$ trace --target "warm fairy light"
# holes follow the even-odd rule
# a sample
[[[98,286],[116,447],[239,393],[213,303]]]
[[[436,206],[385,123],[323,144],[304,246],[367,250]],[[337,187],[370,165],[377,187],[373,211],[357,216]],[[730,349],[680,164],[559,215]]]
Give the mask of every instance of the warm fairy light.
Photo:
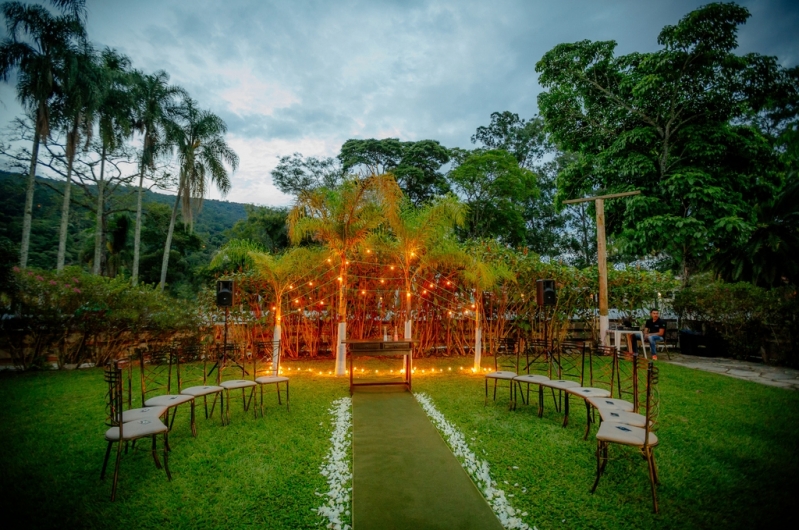
[[[272,306],[271,309],[272,310],[274,311],[276,308],[275,306]]]
[[[299,299],[295,299],[295,303],[299,304],[297,303],[299,303]]]
[[[401,368],[400,373],[405,373],[405,371],[406,370],[402,369]]]
[[[450,283],[452,282],[448,281],[446,283],[448,286],[452,284]]]
[[[384,279],[381,279],[380,282],[382,284],[385,282]]]
[[[331,259],[329,258],[326,260],[329,264],[331,261]]]
[[[471,307],[474,308],[475,308],[475,304],[472,304]]]
[[[313,282],[311,281],[307,283],[309,284],[307,285],[312,286],[313,284]]]
[[[319,303],[320,305],[324,305],[324,301],[320,301]]]
[[[415,252],[412,251],[410,254],[411,256],[415,256]]]
[[[451,371],[453,369],[450,367],[448,367],[448,371]]]
[[[289,289],[293,289],[293,285],[291,285],[290,284]]]
[[[345,265],[349,265],[351,263],[349,261],[345,261]]]
[[[407,294],[406,292],[406,297],[410,298],[411,297],[411,293],[409,291]]]
[[[368,249],[366,250],[367,254],[371,253],[371,250]]]
[[[427,290],[425,289],[423,289],[422,294],[426,294],[427,292]]]
[[[365,289],[364,291],[363,289],[361,292],[362,295],[365,295],[366,293]]]
[[[453,312],[451,311],[448,312],[449,316],[452,316]]]
[[[338,277],[337,279],[340,283],[342,281],[342,277]]]
[[[432,289],[434,288],[434,284],[430,283],[429,288]]]
[[[394,266],[390,266],[390,270],[394,270]]]

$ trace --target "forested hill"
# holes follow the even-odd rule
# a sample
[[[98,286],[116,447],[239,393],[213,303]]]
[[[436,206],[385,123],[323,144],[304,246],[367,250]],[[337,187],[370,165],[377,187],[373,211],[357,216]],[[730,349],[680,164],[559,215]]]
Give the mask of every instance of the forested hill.
[[[63,194],[63,182],[38,177],[35,195],[29,264],[34,267],[55,268]],[[226,240],[224,233],[240,220],[246,219],[247,215],[244,204],[215,200],[204,200],[201,211],[195,217],[192,237],[197,236],[189,245],[197,249],[187,249],[185,256],[194,264],[206,259]],[[0,262],[16,261],[21,235],[26,179],[23,175],[0,171]],[[73,190],[67,251],[67,264],[85,264],[90,261],[95,227],[96,190],[94,186],[83,188],[75,186]],[[143,244],[152,246],[144,254],[157,254],[159,234],[166,231],[164,215],[170,211],[175,199],[174,195],[146,191],[144,196],[145,218],[144,231],[155,232],[148,235],[143,232]],[[136,201],[136,188],[130,187],[116,190],[113,195],[113,210],[108,213],[108,223],[119,226],[123,217],[129,228],[124,246],[132,248]],[[179,249],[181,242],[176,240]]]

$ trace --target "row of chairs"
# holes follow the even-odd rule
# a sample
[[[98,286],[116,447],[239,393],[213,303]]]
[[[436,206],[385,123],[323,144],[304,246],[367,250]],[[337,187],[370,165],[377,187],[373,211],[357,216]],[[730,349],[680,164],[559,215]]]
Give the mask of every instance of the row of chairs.
[[[538,416],[542,417],[545,404],[545,391],[549,389],[556,411],[563,413],[563,426],[568,426],[571,398],[579,398],[584,402],[586,410],[586,427],[583,439],[587,439],[598,413],[600,419],[597,434],[597,467],[596,476],[591,492],[595,491],[608,460],[608,450],[610,443],[635,447],[641,451],[648,464],[654,511],[658,512],[656,487],[659,482],[653,449],[660,443],[657,436],[659,410],[658,369],[651,361],[644,364],[635,353],[620,351],[612,347],[592,346],[587,342],[532,340],[521,350],[516,343],[507,341],[495,352],[495,370],[485,376],[485,403],[488,403],[489,381],[493,381],[493,396],[495,401],[498,383],[507,381],[510,407],[515,410],[519,393],[523,403],[530,404],[530,386],[538,386]]]
[[[115,500],[123,442],[127,453],[127,444],[146,437],[152,438],[152,454],[157,468],[162,469],[157,452],[157,436],[163,435],[164,468],[169,481],[171,477],[168,465],[169,437],[179,406],[189,405],[192,437],[197,437],[195,407],[197,399],[202,398],[206,419],[212,418],[218,400],[222,425],[230,424],[230,391],[241,390],[245,414],[252,405],[254,417],[264,416],[264,386],[275,385],[278,401],[282,406],[281,386],[283,384],[287,411],[290,407],[289,378],[280,375],[280,342],[256,342],[248,357],[238,345],[217,346],[210,348],[194,343],[174,344],[153,350],[139,349],[129,357],[113,361],[104,369],[104,379],[108,388],[106,396],[106,412],[108,429],[105,434],[107,446],[101,474],[104,479],[113,444],[117,444],[116,460],[112,485],[111,500]],[[133,407],[135,368],[137,366],[141,401],[139,407]],[[258,388],[260,399],[257,407],[252,404]],[[213,397],[209,413],[208,397]]]

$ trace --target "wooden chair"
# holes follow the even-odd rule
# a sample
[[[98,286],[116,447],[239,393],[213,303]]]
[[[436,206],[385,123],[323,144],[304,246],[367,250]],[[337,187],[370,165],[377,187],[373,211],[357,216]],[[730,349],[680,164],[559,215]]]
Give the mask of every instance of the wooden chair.
[[[259,409],[263,417],[263,404],[264,386],[274,384],[277,392],[278,404],[282,405],[281,393],[280,388],[281,383],[285,383],[285,397],[288,412],[290,409],[289,378],[284,376],[280,375],[280,362],[282,354],[280,341],[268,341],[264,342],[256,342],[254,345],[252,359],[254,381],[258,384],[260,391],[260,398]]]
[[[211,360],[207,350],[202,344],[196,343],[180,344],[176,349],[177,361],[177,382],[179,394],[194,397],[195,401],[202,396],[205,415],[206,420],[212,417],[217,402],[225,388],[220,386],[209,384],[209,368]],[[208,409],[207,398],[213,394],[213,400],[210,415]]]
[[[519,354],[516,339],[510,338],[500,338],[498,342],[497,346],[494,352],[495,370],[485,375],[485,397],[484,406],[487,405],[489,380],[493,380],[493,398],[496,402],[497,384],[499,380],[508,381],[509,385],[509,405],[513,407],[513,380],[517,377],[519,368]]]
[[[104,371],[104,379],[108,386],[106,397],[107,424],[109,427],[105,434],[107,445],[100,478],[104,479],[113,443],[117,443],[117,449],[111,496],[111,501],[115,500],[118,481],[123,442],[135,441],[141,438],[152,437],[152,454],[156,467],[160,469],[161,465],[157,455],[156,436],[162,434],[164,441],[164,467],[168,480],[172,480],[168,465],[168,427],[156,416],[139,417],[135,420],[125,421],[123,389],[123,372],[115,363],[106,367]]]
[[[645,380],[642,385],[639,380],[642,372],[638,370],[639,356],[635,353],[622,351],[617,352],[613,360],[614,366],[613,384],[610,396],[605,397],[595,396],[588,396],[585,401],[595,410],[599,412],[601,421],[618,421],[621,417],[619,413],[637,413],[641,399],[640,393],[641,389],[645,389]],[[586,431],[586,440],[590,427],[589,422]],[[589,417],[589,421],[593,424],[592,413]]]
[[[555,351],[552,360],[552,378],[546,381],[542,381],[540,385],[551,389],[556,411],[563,410],[563,402],[564,392],[568,389],[583,386],[586,355],[588,347],[586,342],[563,341]],[[567,426],[568,414],[564,416],[563,426]],[[554,390],[558,390],[558,398],[555,397]]]
[[[596,436],[597,440],[597,466],[596,477],[590,493],[594,493],[608,461],[608,450],[610,443],[638,448],[647,462],[652,496],[654,513],[658,513],[657,488],[659,481],[654,455],[654,449],[659,445],[659,440],[655,432],[657,432],[660,403],[658,387],[659,371],[650,360],[647,369],[646,402],[645,425],[641,427],[610,421],[603,421]]]
[[[524,374],[517,375],[514,379],[514,397],[513,401],[515,407],[516,401],[515,394],[517,390],[521,391],[521,385],[526,384],[526,399],[524,391],[522,393],[522,402],[529,405],[530,393],[530,384],[538,385],[538,415],[540,418],[543,413],[543,391],[542,382],[549,381],[552,375],[552,366],[553,352],[557,347],[557,341],[546,341],[539,339],[534,339],[528,342],[524,351],[524,359],[525,365],[523,368]]]
[[[570,402],[570,396],[576,396],[584,400],[587,414],[585,436],[586,440],[590,429],[592,408],[589,398],[608,398],[612,396],[615,374],[615,368],[616,348],[611,346],[601,346],[587,352],[588,368],[588,374],[583,376],[584,385],[565,388],[564,418],[563,423],[564,428],[568,423]]]
[[[163,347],[150,351],[139,349],[141,400],[144,407],[167,406],[166,425],[172,430],[178,407],[188,403],[190,407],[190,425],[193,438],[197,436],[195,417],[195,404],[194,397],[171,392],[178,391],[177,377],[175,367],[177,362],[175,351],[172,347]]]
[[[246,379],[247,372],[243,363],[244,359],[240,349],[237,345],[227,345],[233,348],[223,348],[221,345],[216,349],[217,353],[216,359],[217,381],[217,385],[223,388],[221,408],[223,412],[223,425],[230,424],[230,391],[241,389],[242,393],[243,408],[246,413],[252,403],[257,383],[252,379]],[[223,375],[225,371],[231,372],[242,377],[226,380]],[[246,396],[246,389],[250,388],[250,394],[248,399]]]

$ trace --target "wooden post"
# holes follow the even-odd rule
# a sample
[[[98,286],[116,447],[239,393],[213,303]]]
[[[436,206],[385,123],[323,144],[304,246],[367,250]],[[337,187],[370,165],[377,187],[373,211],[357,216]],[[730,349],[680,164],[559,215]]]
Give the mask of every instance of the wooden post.
[[[609,327],[608,316],[608,290],[607,257],[605,227],[604,199],[598,198],[595,201],[597,230],[597,251],[598,265],[599,287],[599,321],[600,343],[606,346],[607,336],[607,332]]]
[[[563,200],[563,204],[572,204],[590,201],[595,201],[597,232],[597,251],[599,282],[599,322],[600,344],[607,345],[607,332],[609,327],[608,306],[607,256],[605,226],[604,201],[606,199],[618,198],[632,196],[640,194],[640,190],[578,199]]]

